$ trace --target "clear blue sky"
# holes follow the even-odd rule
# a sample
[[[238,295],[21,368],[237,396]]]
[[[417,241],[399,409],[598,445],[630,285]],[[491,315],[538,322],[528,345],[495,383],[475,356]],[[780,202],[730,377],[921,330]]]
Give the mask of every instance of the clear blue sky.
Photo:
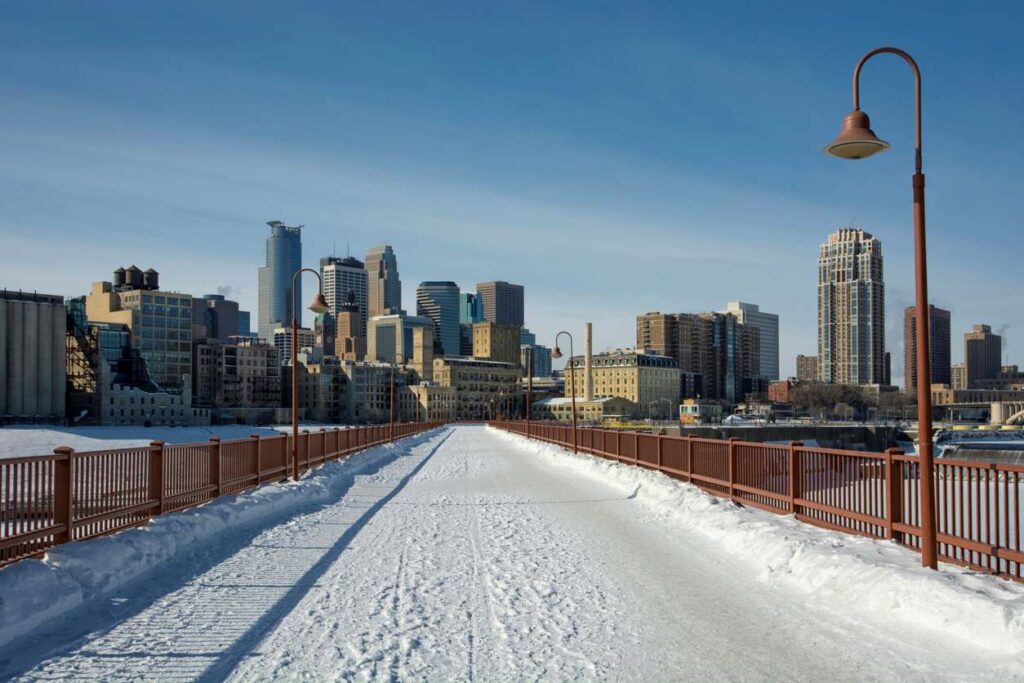
[[[864,70],[861,101],[879,135],[893,142],[893,151],[870,160],[844,163],[821,154],[850,106],[850,75],[857,58],[870,48],[891,43],[914,53],[925,73],[925,144],[933,302],[953,310],[954,360],[962,356],[962,333],[980,321],[1005,330],[1009,359],[1024,363],[1024,307],[1021,300],[1024,43],[1019,32],[1024,15],[1013,3],[846,3],[555,3],[49,2],[6,2],[0,30],[0,247],[3,287],[77,295],[121,264],[157,268],[165,287],[200,294],[227,287],[253,312],[267,219],[303,224],[306,263],[350,243],[354,256],[385,240],[396,247],[409,309],[419,280],[452,279],[467,287],[488,279],[508,279],[527,287],[527,324],[549,345],[556,330],[594,321],[596,347],[632,345],[637,312],[715,310],[738,298],[781,314],[783,374],[792,373],[796,353],[815,353],[816,247],[838,225],[858,224],[883,241],[887,290],[887,345],[901,374],[901,310],[912,301],[912,80],[896,57],[878,57]]]

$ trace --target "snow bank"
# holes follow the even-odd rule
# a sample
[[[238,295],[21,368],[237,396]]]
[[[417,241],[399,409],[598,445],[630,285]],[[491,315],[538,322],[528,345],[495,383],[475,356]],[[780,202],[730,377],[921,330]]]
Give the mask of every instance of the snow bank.
[[[541,455],[552,464],[613,485],[627,493],[638,489],[637,499],[651,517],[668,521],[675,527],[703,535],[748,565],[762,583],[792,587],[805,595],[807,603],[835,613],[860,613],[948,637],[991,651],[1019,655],[1024,654],[1024,586],[946,564],[937,573],[920,567],[920,556],[892,542],[885,542],[830,531],[799,522],[791,516],[780,516],[713,497],[694,486],[655,472],[586,455],[575,455],[562,448],[495,429],[524,448]]]
[[[358,474],[390,455],[403,453],[437,434],[433,431],[398,442],[379,446],[355,454],[344,460],[333,461],[303,477],[299,482],[289,482],[266,486],[235,496],[224,496],[204,505],[155,518],[146,525],[104,537],[57,547],[46,553],[43,559],[27,559],[0,570],[0,647],[52,620],[93,600],[109,595],[162,563],[172,560],[180,553],[193,551],[240,527],[276,522],[297,512],[300,508],[336,499]]]
[[[214,435],[224,440],[243,439],[255,434],[274,436],[281,432],[290,432],[290,425],[266,427],[239,425],[221,425],[194,427],[94,426],[70,427],[14,425],[0,428],[0,458],[5,458],[51,454],[54,448],[65,446],[81,451],[103,450],[144,446],[156,440],[172,444],[207,442]],[[300,429],[318,431],[322,428],[352,428],[345,425],[300,425]]]

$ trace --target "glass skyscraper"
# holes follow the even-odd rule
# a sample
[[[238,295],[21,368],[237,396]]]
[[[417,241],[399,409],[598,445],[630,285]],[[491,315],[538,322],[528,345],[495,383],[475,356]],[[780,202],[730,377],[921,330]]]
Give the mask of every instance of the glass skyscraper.
[[[266,265],[259,268],[258,312],[259,320],[259,337],[271,340],[274,328],[290,326],[292,318],[293,295],[292,284],[294,273],[302,267],[301,240],[301,226],[288,226],[277,220],[268,222],[272,232],[266,241]],[[301,278],[296,284],[294,296],[302,307]],[[298,321],[301,327],[301,313]]]
[[[417,315],[429,318],[434,321],[434,339],[446,356],[458,356],[460,352],[460,290],[456,283],[449,281],[430,281],[421,283],[417,289]]]

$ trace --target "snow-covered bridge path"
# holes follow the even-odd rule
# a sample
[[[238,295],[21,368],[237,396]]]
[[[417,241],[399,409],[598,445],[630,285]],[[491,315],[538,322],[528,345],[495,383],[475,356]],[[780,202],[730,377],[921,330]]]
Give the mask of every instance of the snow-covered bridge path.
[[[21,676],[31,679],[280,679],[513,680],[606,678],[656,680],[923,680],[976,678],[993,672],[980,656],[949,642],[940,643],[886,626],[884,614],[874,623],[803,605],[801,595],[760,583],[712,543],[646,514],[633,495],[601,481],[583,477],[483,427],[462,426],[447,429],[362,473],[337,502],[247,532],[158,569],[124,596],[82,618],[50,628],[16,653],[0,652],[0,677]]]

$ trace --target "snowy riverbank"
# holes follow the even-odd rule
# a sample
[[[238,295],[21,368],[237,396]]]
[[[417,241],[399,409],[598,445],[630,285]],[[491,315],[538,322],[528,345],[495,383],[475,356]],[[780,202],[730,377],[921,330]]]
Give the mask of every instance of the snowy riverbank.
[[[8,458],[51,454],[56,447],[68,446],[80,452],[145,446],[156,440],[171,444],[207,442],[213,435],[225,440],[246,438],[254,434],[272,436],[282,431],[287,432],[291,429],[290,425],[268,426],[259,427],[244,425],[219,425],[196,427],[94,426],[71,427],[14,425],[0,428],[0,458]],[[300,429],[315,431],[325,428],[351,428],[347,425],[300,425]]]

